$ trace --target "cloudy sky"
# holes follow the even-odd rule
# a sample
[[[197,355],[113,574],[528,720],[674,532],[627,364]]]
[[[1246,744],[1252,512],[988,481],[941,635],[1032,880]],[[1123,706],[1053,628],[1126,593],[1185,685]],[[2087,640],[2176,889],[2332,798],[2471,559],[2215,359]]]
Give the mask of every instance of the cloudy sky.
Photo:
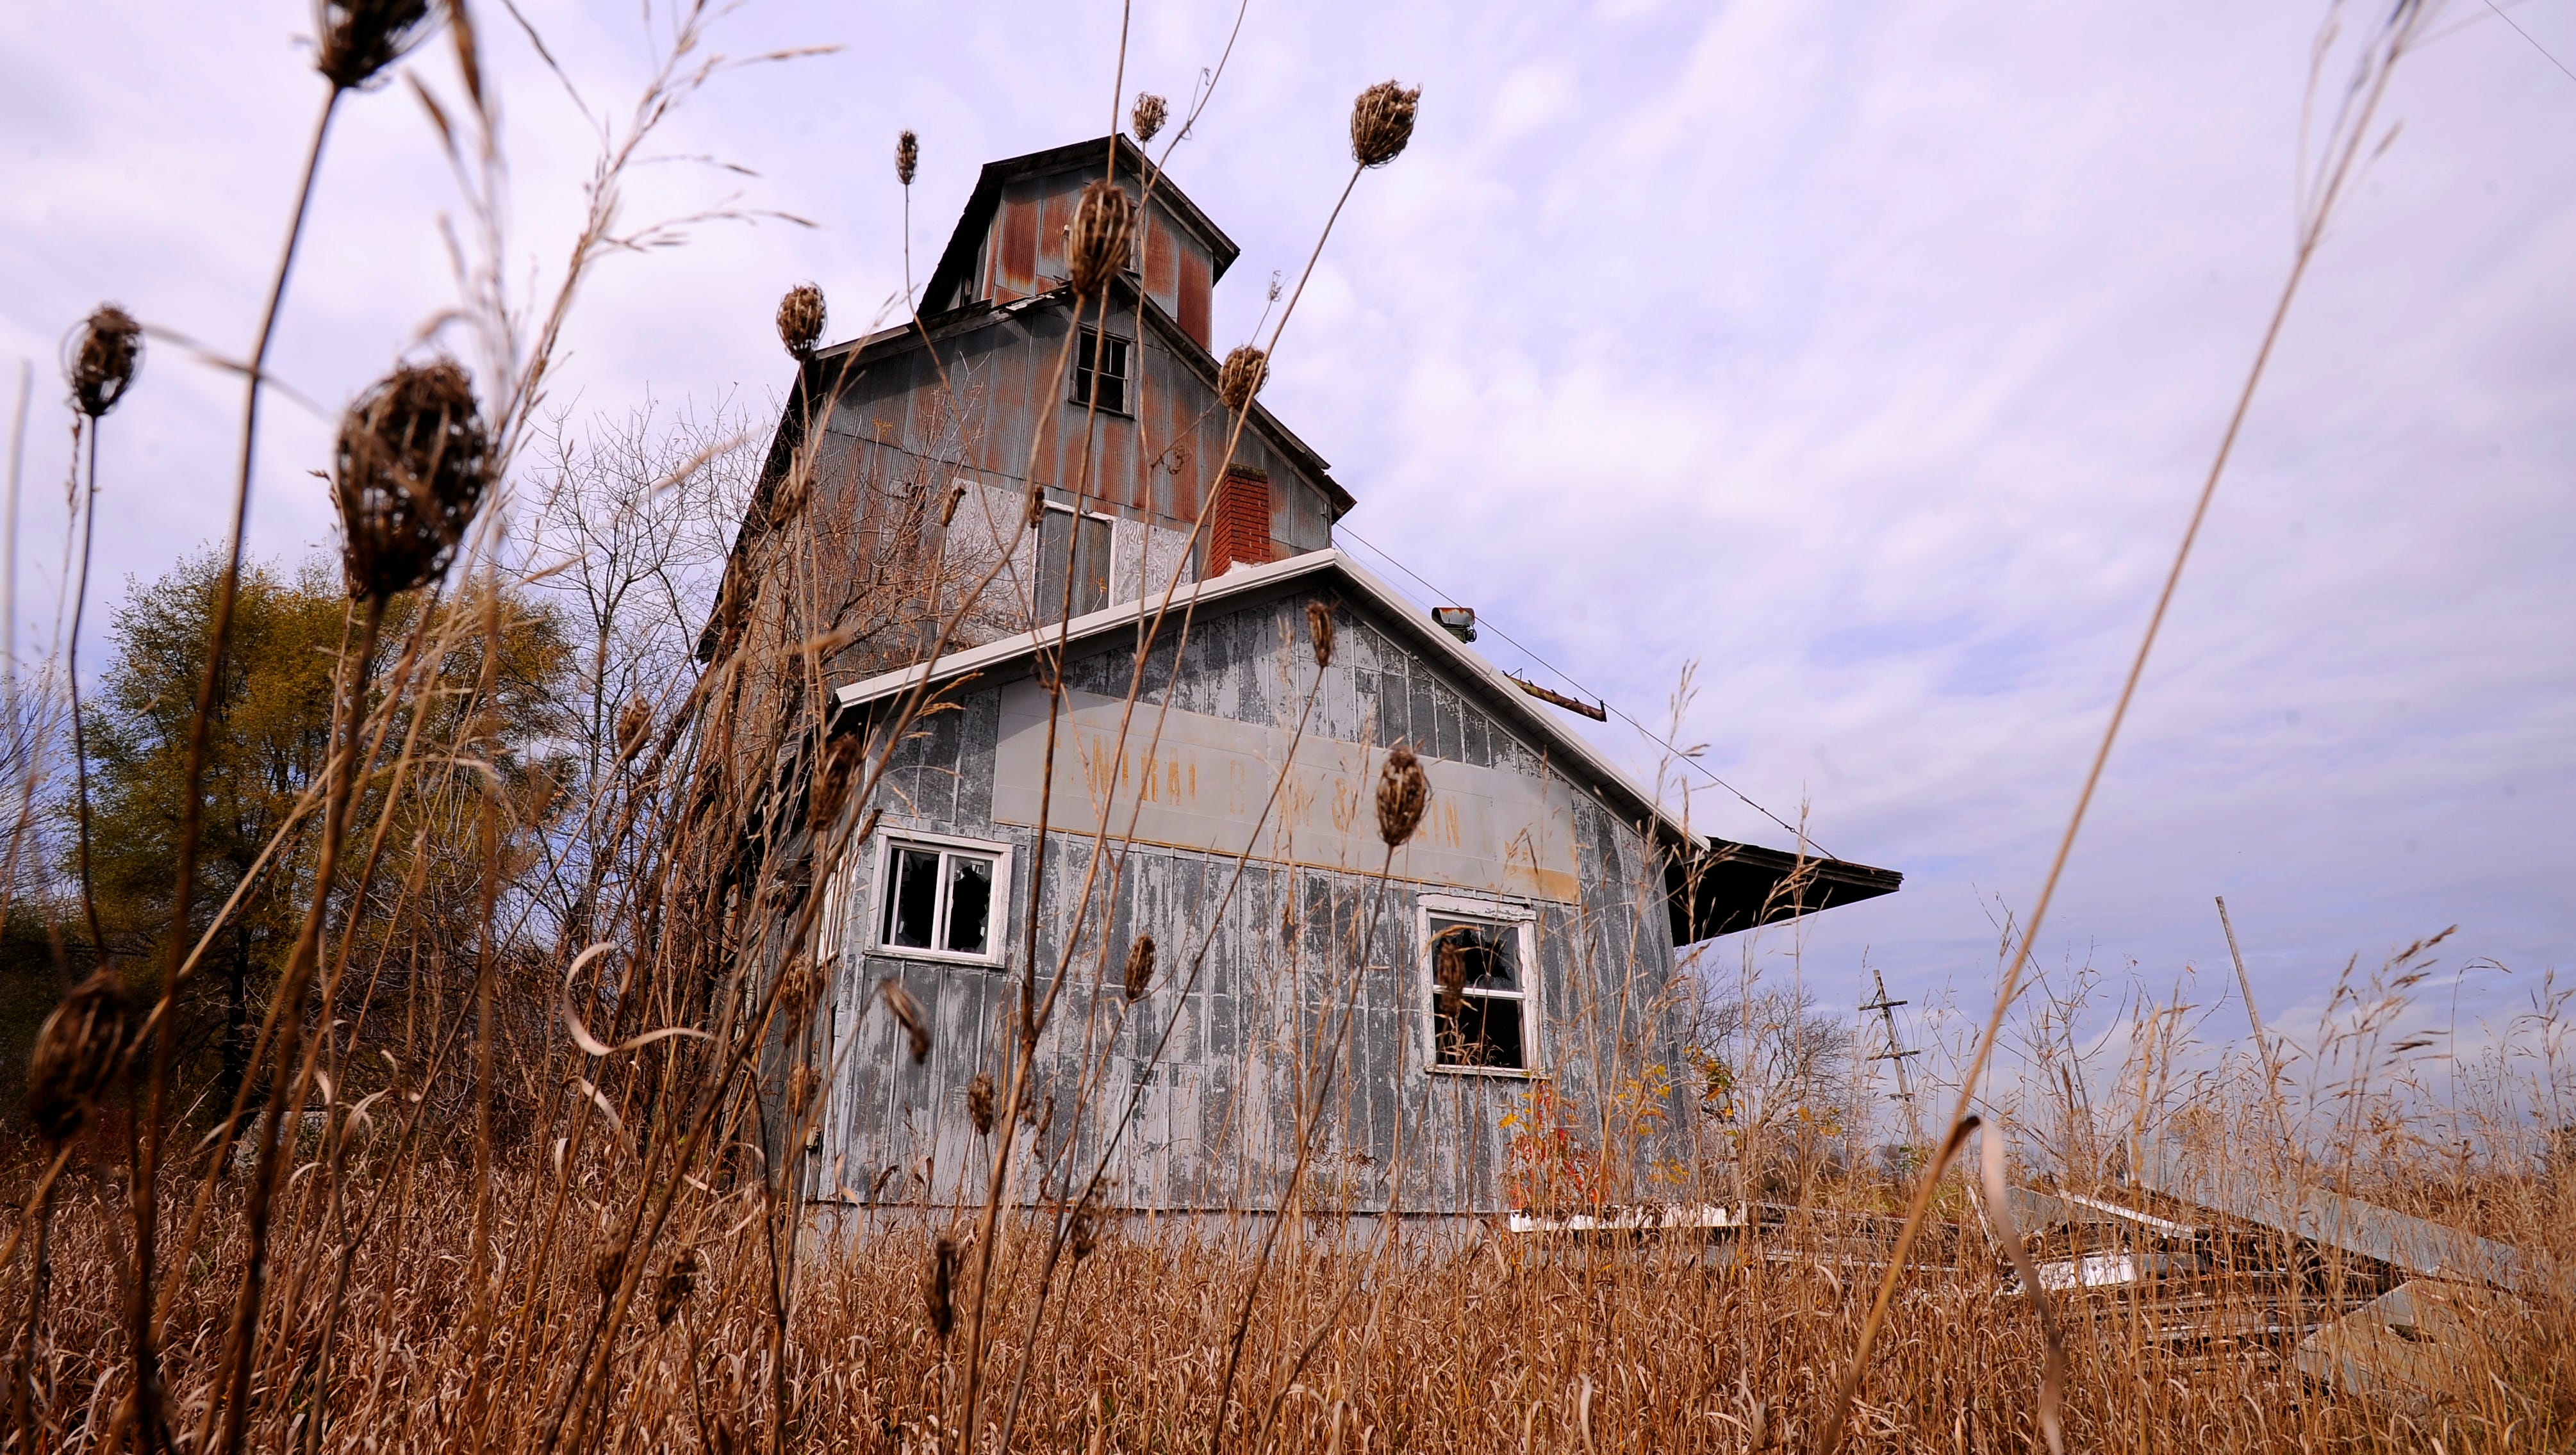
[[[1347,98],[1388,75],[1425,87],[1413,149],[1362,182],[1300,307],[1265,397],[1360,499],[1349,533],[1485,615],[1493,656],[1659,723],[1686,665],[1698,665],[1682,736],[1715,774],[1842,856],[1906,871],[1902,895],[1821,917],[1807,932],[1804,973],[1848,1004],[1866,954],[1898,994],[1986,993],[1998,914],[2031,901],[2291,257],[2301,117],[2319,5],[1375,4],[1250,2],[1238,43],[1173,176],[1245,249],[1217,300],[1219,347],[1247,337],[1271,272],[1296,273],[1347,171]],[[2576,76],[2576,3],[2452,4],[2440,39],[2401,66],[2383,118],[2403,126],[2345,210],[2297,302],[2044,938],[2042,961],[2171,981],[2227,965],[2210,897],[2226,894],[2271,1018],[2311,1022],[2339,968],[2450,924],[2468,1020],[2510,1016],[2576,942],[2576,494]],[[819,280],[840,338],[864,330],[902,291],[902,201],[887,158],[899,127],[921,132],[913,272],[926,275],[981,162],[1102,133],[1112,113],[1121,14],[1113,5],[757,4],[718,27],[722,52],[833,44],[836,54],[716,76],[671,124],[626,202],[634,220],[728,204],[811,220],[699,226],[686,247],[614,260],[581,297],[557,404],[614,413],[645,399],[770,405],[787,376],[768,320],[783,286]],[[35,642],[56,586],[67,441],[55,363],[65,330],[101,298],[230,353],[247,348],[317,105],[304,4],[33,3],[0,36],[0,387],[33,363],[20,619]],[[386,368],[453,294],[438,225],[458,199],[418,103],[400,86],[353,100],[335,130],[275,357],[283,379],[328,410]],[[101,594],[220,534],[235,448],[236,383],[161,343],[107,436]],[[499,6],[480,7],[511,163],[513,286],[545,287],[570,238],[596,137]],[[623,117],[657,39],[631,0],[523,5],[592,113]],[[324,542],[323,417],[275,403],[260,460],[253,545],[283,557]],[[1125,87],[1190,98],[1225,46],[1232,5],[1137,0]],[[1694,777],[1701,828],[1779,845],[1788,837],[1726,791]],[[1650,777],[1660,750],[1616,723],[1599,741]],[[441,49],[411,64],[452,98],[456,71]]]

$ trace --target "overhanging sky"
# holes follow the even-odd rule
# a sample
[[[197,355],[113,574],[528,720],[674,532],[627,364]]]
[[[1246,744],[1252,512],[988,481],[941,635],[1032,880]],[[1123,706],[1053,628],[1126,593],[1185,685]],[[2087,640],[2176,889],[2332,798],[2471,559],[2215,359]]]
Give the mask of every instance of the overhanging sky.
[[[1803,972],[1834,1001],[1856,1001],[1863,950],[1900,995],[1984,994],[1998,905],[2027,908],[2289,260],[2301,104],[2317,6],[1251,5],[1233,58],[1173,177],[1245,250],[1217,296],[1219,350],[1247,337],[1273,269],[1294,277],[1347,171],[1347,99],[1389,75],[1425,87],[1413,149],[1360,184],[1290,330],[1264,398],[1363,503],[1345,524],[1615,705],[1659,722],[1685,663],[1699,663],[1685,734],[1715,772],[1840,855],[1906,871],[1904,894],[1824,916],[1808,929]],[[2464,1016],[2501,1024],[2570,953],[2576,864],[2576,585],[2576,83],[2532,43],[2576,63],[2576,4],[2509,5],[2528,41],[2479,0],[2401,68],[2384,117],[2404,126],[2344,213],[2299,300],[2076,858],[2041,956],[2153,981],[2226,966],[2210,896],[2226,894],[2272,1018],[2311,1022],[2342,965],[2458,922],[2445,965],[2491,960],[2462,990]],[[678,117],[658,151],[722,157],[756,179],[672,162],[631,188],[637,220],[733,197],[819,224],[709,225],[681,250],[614,260],[581,300],[559,404],[619,412],[646,398],[770,407],[789,376],[769,321],[779,291],[810,277],[830,295],[835,340],[865,330],[903,286],[894,132],[921,132],[912,273],[925,277],[981,163],[1107,130],[1119,11],[1087,5],[751,5],[718,32],[724,50],[838,43],[838,54],[719,78]],[[321,87],[300,47],[305,5],[39,4],[0,32],[0,389],[34,360],[21,621],[42,621],[54,591],[67,439],[54,361],[62,334],[102,298],[231,352],[246,348]],[[385,369],[452,292],[435,218],[456,199],[421,109],[400,85],[351,103],[334,138],[276,357],[283,378],[331,408]],[[221,532],[234,449],[235,383],[159,343],[107,436],[100,599]],[[483,28],[512,156],[517,279],[547,276],[567,244],[591,150],[578,114],[496,6]],[[281,558],[326,541],[324,420],[273,402],[254,509],[254,548]],[[524,5],[595,111],[622,116],[647,61],[635,3]],[[1186,100],[1223,45],[1231,5],[1138,4],[1126,85]],[[1788,836],[1703,779],[1690,804],[1703,830],[1785,846]],[[1651,779],[1656,749],[1616,729],[1597,738]],[[1482,648],[1563,688],[1490,630]],[[452,95],[443,45],[414,67]]]

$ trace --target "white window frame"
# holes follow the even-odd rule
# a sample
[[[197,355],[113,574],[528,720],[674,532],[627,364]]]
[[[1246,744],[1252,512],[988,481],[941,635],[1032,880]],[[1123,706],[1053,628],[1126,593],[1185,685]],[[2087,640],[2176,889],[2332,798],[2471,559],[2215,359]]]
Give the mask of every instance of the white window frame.
[[[1415,909],[1416,938],[1415,977],[1421,1000],[1421,1042],[1424,1068],[1428,1074],[1530,1080],[1546,1078],[1543,1028],[1545,1019],[1534,933],[1538,914],[1532,906],[1514,902],[1425,893],[1417,898]],[[1515,928],[1522,986],[1518,994],[1522,1009],[1523,1068],[1450,1065],[1439,1062],[1437,989],[1431,926],[1434,915]]]
[[[862,943],[870,955],[986,967],[1001,966],[1006,961],[1012,892],[1012,847],[1007,844],[950,835],[902,829],[881,829]],[[993,859],[993,896],[988,908],[987,952],[980,955],[935,948],[895,945],[886,942],[886,918],[889,909],[892,873],[899,849],[908,848],[969,852]],[[939,881],[941,896],[947,893],[947,875],[943,872]],[[944,928],[944,912],[937,917]]]

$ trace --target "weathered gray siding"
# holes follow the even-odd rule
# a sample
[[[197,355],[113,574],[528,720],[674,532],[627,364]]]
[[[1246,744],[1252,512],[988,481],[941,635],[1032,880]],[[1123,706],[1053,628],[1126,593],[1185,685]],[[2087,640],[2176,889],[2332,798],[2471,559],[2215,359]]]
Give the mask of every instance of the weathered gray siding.
[[[1016,491],[1035,478],[1062,504],[1080,490],[1088,510],[1183,529],[1193,527],[1226,459],[1231,420],[1206,381],[1163,334],[1127,308],[1113,310],[1106,328],[1132,340],[1129,414],[1100,413],[1071,402],[1070,374],[1056,375],[1071,320],[1069,301],[1055,298],[994,318],[988,325],[938,341],[936,365],[927,349],[908,349],[841,370],[832,358],[815,367],[836,385],[818,456],[815,508],[823,519],[861,521],[899,515],[887,503],[919,490],[942,494],[953,477],[975,477]],[[1281,557],[1330,545],[1331,496],[1306,465],[1250,427],[1236,440],[1232,464],[1265,470],[1273,483],[1271,535]],[[1046,430],[1032,466],[1031,440],[1042,421]]]
[[[1055,1099],[1044,1151],[1086,1175],[1123,1119],[1129,1123],[1111,1162],[1111,1204],[1164,1210],[1275,1207],[1295,1155],[1299,1116],[1325,1058],[1312,1038],[1357,974],[1352,1054],[1326,1109],[1307,1205],[1467,1214],[1501,1209],[1511,1133],[1502,1123],[1537,1083],[1524,1078],[1425,1071],[1429,989],[1415,941],[1415,902],[1443,886],[1252,859],[1238,874],[1230,856],[1113,841],[1039,1056],[1043,1093]],[[965,1085],[978,1072],[1004,1073],[1033,857],[1032,829],[994,821],[992,791],[1004,681],[970,682],[902,745],[879,801],[885,824],[1012,845],[1011,971],[864,954],[880,839],[852,864],[831,1026],[840,1066],[815,1172],[819,1195],[863,1200],[979,1201],[992,1152],[964,1112]],[[1541,1066],[1588,1122],[1630,1082],[1673,1060],[1673,1030],[1663,1006],[1673,952],[1642,836],[1579,785],[1570,797],[1581,892],[1570,900],[1520,899],[1535,912]],[[1427,756],[1544,779],[1552,765],[1501,712],[1344,601],[1336,656],[1317,691],[1307,734],[1371,746],[1411,738]],[[1157,646],[1143,702],[1293,729],[1315,682],[1301,593],[1201,616],[1184,648]],[[1046,973],[1060,961],[1093,858],[1090,837],[1053,834],[1046,858],[1037,949]],[[925,1065],[912,1064],[875,991],[896,977],[931,1014],[934,1046]],[[1068,664],[1069,687],[1123,697],[1133,648],[1117,643]],[[1116,986],[1129,944],[1144,933],[1162,948],[1154,989],[1131,1010]],[[1151,732],[1152,713],[1139,708],[1135,733]]]

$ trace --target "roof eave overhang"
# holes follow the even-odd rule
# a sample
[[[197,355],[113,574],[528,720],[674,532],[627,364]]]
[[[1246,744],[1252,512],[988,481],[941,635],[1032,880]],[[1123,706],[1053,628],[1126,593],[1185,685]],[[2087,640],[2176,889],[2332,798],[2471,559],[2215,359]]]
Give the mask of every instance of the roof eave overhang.
[[[833,692],[835,710],[844,716],[914,691],[928,693],[1006,671],[1044,646],[1072,645],[1149,627],[1157,611],[1180,612],[1281,591],[1310,578],[1327,577],[1364,599],[1419,650],[1486,689],[1489,704],[1548,744],[1549,760],[1583,781],[1615,814],[1651,834],[1663,863],[1675,945],[1688,944],[1895,892],[1903,881],[1898,871],[1690,834],[1671,818],[1635,780],[1533,703],[1513,680],[1430,621],[1392,588],[1338,549],[1326,548],[1265,565],[1237,567],[1212,581],[1191,583],[1162,598],[1126,603],[843,686]]]

